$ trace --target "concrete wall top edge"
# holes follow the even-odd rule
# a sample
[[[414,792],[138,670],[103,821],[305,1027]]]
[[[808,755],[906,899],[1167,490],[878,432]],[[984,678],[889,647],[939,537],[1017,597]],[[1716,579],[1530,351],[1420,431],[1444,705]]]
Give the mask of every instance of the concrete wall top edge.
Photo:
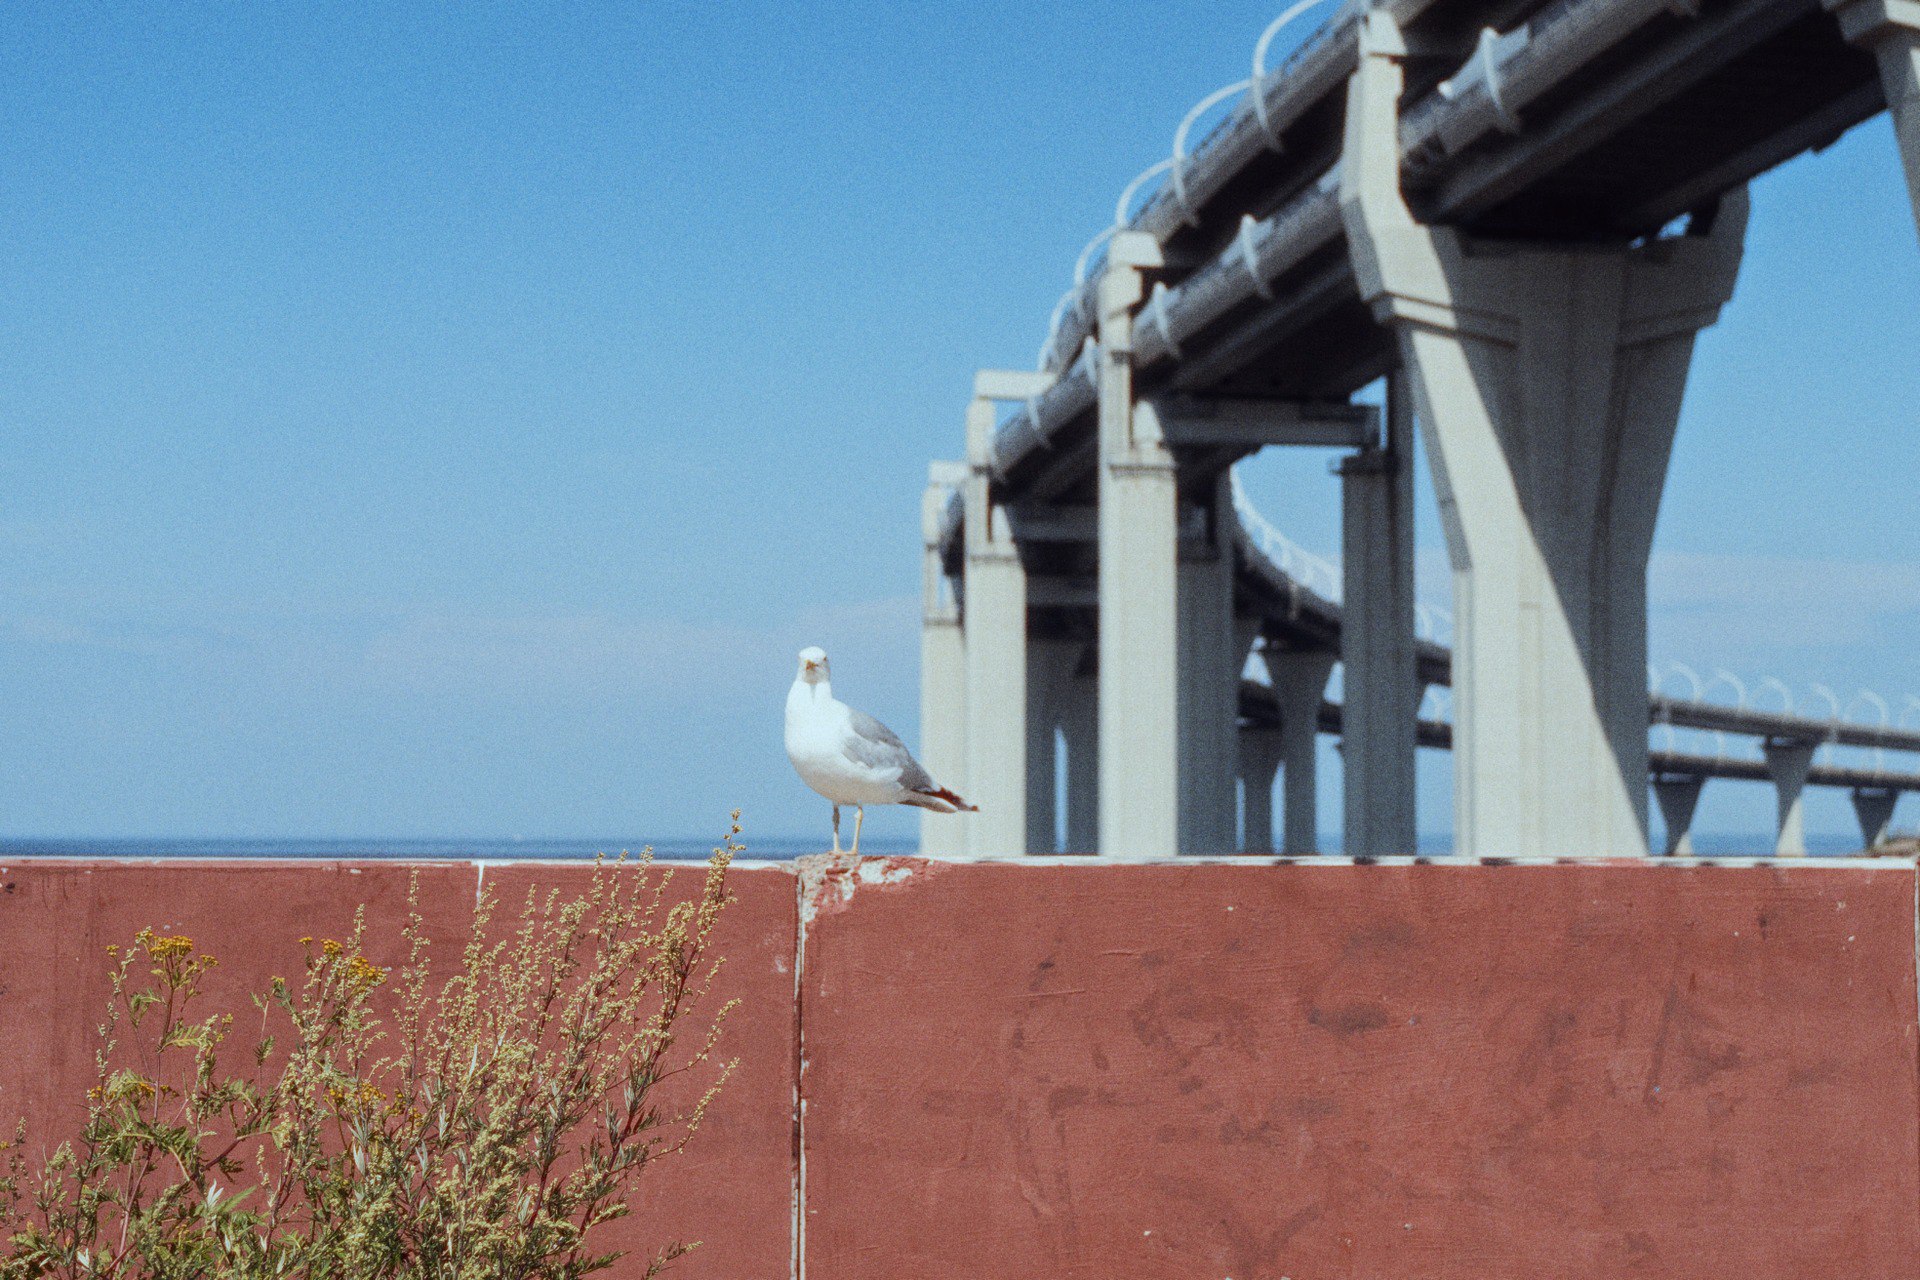
[[[593,859],[441,858],[385,858],[371,859],[234,856],[175,858],[146,855],[106,855],[85,858],[28,856],[0,862],[0,873],[24,867],[73,869],[95,867],[169,867],[185,869],[246,868],[345,870],[354,873],[373,868],[484,868],[490,870],[521,867],[590,868],[596,864]],[[730,865],[733,870],[793,870],[793,863],[787,860],[735,859]],[[699,870],[708,864],[702,859],[656,859],[651,865],[657,868]],[[628,865],[638,865],[638,858],[629,858]]]
[[[1752,856],[1613,858],[1554,856],[1473,858],[1448,855],[1409,855],[1360,858],[1332,855],[1187,855],[1165,858],[1132,858],[1103,855],[1018,855],[952,858],[890,854],[862,856],[862,864],[913,862],[957,866],[997,866],[1035,868],[1214,867],[1316,868],[1387,867],[1479,868],[1572,866],[1661,869],[1700,869],[1755,868],[1843,870],[1914,870],[1920,863],[1909,857],[1790,857]],[[589,868],[595,864],[587,859],[334,859],[230,857],[171,858],[133,855],[108,855],[88,858],[26,856],[0,863],[0,874],[23,867],[75,869],[121,867],[293,869],[340,871],[355,875],[374,868],[428,868],[473,867],[494,870],[523,867]],[[794,859],[736,859],[730,866],[737,871],[781,871],[791,874],[834,855],[825,852]],[[658,868],[698,870],[707,863],[690,859],[661,859],[652,864]],[[838,865],[851,866],[852,860],[841,854]]]
[[[938,858],[909,855],[863,858],[862,862],[917,862],[956,866],[1011,866],[1032,868],[1207,867],[1323,868],[1386,867],[1482,868],[1574,866],[1578,867],[1696,869],[1744,868],[1890,870],[1915,870],[1916,859],[1901,857],[1790,857],[1752,856],[1612,858],[1562,856],[1474,858],[1449,855],[1407,855],[1357,858],[1334,855],[1256,855],[1187,855],[1164,858],[1131,858],[1100,855],[1021,855],[956,858]]]

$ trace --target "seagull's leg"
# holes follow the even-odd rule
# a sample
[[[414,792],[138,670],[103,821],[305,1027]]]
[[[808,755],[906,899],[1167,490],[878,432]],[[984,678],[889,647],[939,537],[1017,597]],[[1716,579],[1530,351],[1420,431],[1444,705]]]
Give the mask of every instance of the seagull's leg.
[[[853,856],[858,856],[860,832],[864,814],[864,806],[856,806],[856,819],[852,851]]]
[[[834,804],[832,811],[833,841],[833,853],[837,855],[841,852],[839,839],[840,821],[840,808],[839,804]]]

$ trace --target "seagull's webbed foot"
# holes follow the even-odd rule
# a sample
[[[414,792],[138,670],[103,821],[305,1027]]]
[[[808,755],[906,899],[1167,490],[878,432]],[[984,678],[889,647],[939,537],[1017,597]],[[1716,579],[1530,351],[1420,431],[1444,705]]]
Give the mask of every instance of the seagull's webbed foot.
[[[832,852],[837,855],[841,852],[839,836],[841,815],[839,804],[834,804],[832,810],[833,848]],[[856,836],[856,848],[857,846],[857,834]]]

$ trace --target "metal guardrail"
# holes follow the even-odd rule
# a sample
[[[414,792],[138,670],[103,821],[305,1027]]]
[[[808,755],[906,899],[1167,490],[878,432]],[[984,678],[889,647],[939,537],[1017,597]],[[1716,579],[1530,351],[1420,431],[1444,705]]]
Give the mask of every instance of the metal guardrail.
[[[1658,750],[1649,753],[1649,775],[1655,777],[1702,777],[1770,782],[1772,776],[1765,760]],[[1842,765],[1814,765],[1807,774],[1807,786],[1920,793],[1920,771],[1898,771]],[[1277,726],[1281,712],[1272,687],[1256,681],[1242,680],[1240,702],[1242,716],[1256,724]],[[1422,718],[1417,721],[1416,739],[1420,746],[1436,749],[1452,749],[1453,725],[1442,719]],[[1342,731],[1344,708],[1338,701],[1323,700],[1317,717],[1320,732],[1337,735]]]
[[[1649,694],[1649,726],[1666,726],[1765,739],[1920,753],[1920,726],[1887,725],[1888,703],[1878,695],[1864,690],[1844,707],[1830,691],[1825,692],[1833,714],[1824,718],[1747,706],[1745,686],[1724,671],[1718,677],[1734,686],[1741,701],[1732,707],[1700,696],[1690,699],[1673,698],[1653,688]],[[1320,598],[1337,625],[1342,577],[1333,562],[1300,548],[1254,508],[1235,478],[1232,488],[1234,510],[1242,533],[1241,546],[1251,572],[1266,579],[1270,592],[1295,599],[1300,588]],[[1764,762],[1728,756],[1723,748],[1710,757],[1668,750],[1675,757],[1718,760],[1725,767],[1724,776],[1764,776]],[[1841,712],[1864,701],[1876,703],[1883,713],[1878,725],[1843,719]],[[1855,770],[1845,766],[1831,766],[1847,774],[1876,775],[1884,769],[1884,761],[1877,758],[1871,770]],[[1315,578],[1302,579],[1291,571],[1288,559],[1308,567]],[[1783,691],[1791,708],[1791,696],[1783,683],[1770,677],[1767,682]],[[1920,713],[1920,698],[1909,698],[1909,713]],[[1438,646],[1431,637],[1422,637],[1428,644]]]
[[[1230,468],[1230,495],[1235,514],[1254,545],[1288,577],[1336,605],[1342,601],[1344,583],[1341,571],[1332,561],[1306,551],[1265,518],[1252,503],[1245,491],[1238,467]]]

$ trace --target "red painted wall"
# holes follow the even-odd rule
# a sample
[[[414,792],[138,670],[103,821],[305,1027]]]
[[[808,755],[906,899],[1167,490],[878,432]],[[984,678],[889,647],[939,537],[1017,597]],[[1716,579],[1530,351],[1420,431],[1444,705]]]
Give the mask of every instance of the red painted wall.
[[[1919,1272],[1913,871],[1661,867],[900,866],[896,884],[826,885],[806,940],[804,1028],[809,1276],[829,1277],[1421,1278],[1660,1277],[1911,1277]]]
[[[1912,867],[1459,866],[947,865],[891,859],[843,871],[743,868],[723,937],[728,991],[746,1000],[728,1035],[743,1064],[698,1142],[621,1229],[636,1249],[677,1234],[706,1241],[673,1275],[770,1279],[792,1275],[796,1064],[804,1056],[805,1256],[811,1280],[870,1277],[1421,1277],[1909,1277],[1920,1273],[1920,1091],[1916,1082],[1915,873]],[[24,1111],[38,1134],[70,1125],[91,1073],[92,1029],[105,993],[103,948],[148,924],[186,932],[222,958],[213,992],[244,1010],[243,992],[299,964],[298,936],[343,934],[363,901],[378,937],[393,938],[411,868],[390,864],[21,864],[0,868],[0,1118]],[[425,913],[448,944],[467,927],[479,872],[471,864],[423,867]],[[531,885],[584,880],[586,868],[494,865],[484,873],[511,908]],[[794,949],[804,933],[797,1005]]]
[[[207,981],[210,1008],[223,1004],[236,1015],[236,1044],[244,1052],[250,992],[263,989],[270,974],[299,971],[302,935],[346,937],[357,906],[367,904],[370,957],[385,965],[401,959],[398,940],[412,867],[390,863],[31,863],[0,867],[0,1125],[10,1137],[15,1116],[25,1115],[33,1147],[51,1146],[75,1131],[93,1075],[94,1031],[108,995],[106,945],[127,943],[142,926],[186,934],[220,962]],[[644,1178],[647,1196],[629,1217],[608,1227],[608,1245],[649,1255],[672,1238],[703,1242],[673,1270],[683,1280],[789,1276],[792,1257],[795,882],[784,869],[736,869],[729,880],[738,902],[724,915],[715,946],[728,959],[715,995],[743,999],[742,1017],[730,1019],[722,1051],[742,1062],[692,1147]],[[480,871],[474,864],[421,865],[421,909],[440,954],[456,954],[470,927]],[[585,887],[592,870],[584,866],[494,866],[484,872],[510,919],[531,886]],[[681,869],[680,889],[694,891],[702,868]]]

